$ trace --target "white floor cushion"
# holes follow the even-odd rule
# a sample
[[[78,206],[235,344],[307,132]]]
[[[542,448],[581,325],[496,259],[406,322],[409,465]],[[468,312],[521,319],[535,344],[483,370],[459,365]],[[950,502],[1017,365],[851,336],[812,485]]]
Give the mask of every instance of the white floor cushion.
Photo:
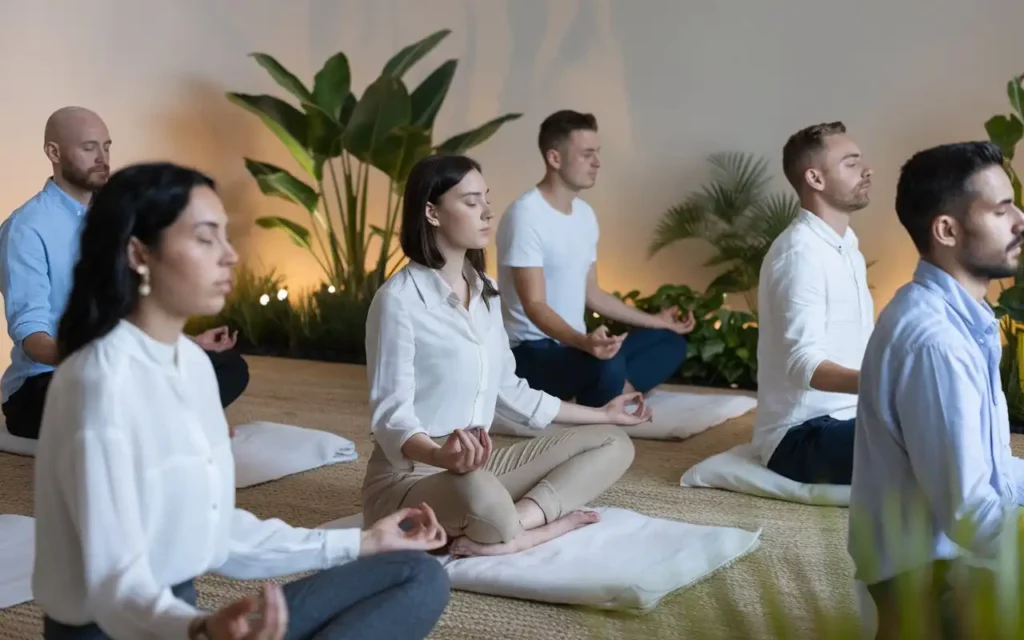
[[[680,482],[681,486],[688,487],[716,488],[756,496],[812,505],[849,507],[850,487],[846,485],[810,484],[795,482],[768,469],[760,462],[751,444],[743,444],[699,462],[684,473]]]
[[[513,555],[454,559],[441,557],[455,589],[511,598],[639,612],[652,609],[666,596],[696,582],[758,547],[761,531],[752,532],[734,528],[702,526],[645,516],[632,511],[615,508],[598,508],[601,520],[531,549]],[[325,524],[322,528],[341,528],[359,526],[362,518],[357,515]]]
[[[704,393],[655,389],[649,395],[647,402],[653,412],[653,421],[640,425],[622,429],[633,438],[662,440],[680,440],[688,438],[747,413],[756,407],[756,397],[738,394]],[[577,427],[568,425],[554,424],[540,431],[516,422],[500,412],[496,412],[490,431],[495,434],[525,437],[534,437]]]
[[[38,440],[19,437],[12,435],[7,431],[4,416],[0,413],[0,452],[5,452],[25,456],[35,456],[37,444]]]
[[[231,440],[235,464],[236,489],[267,482],[328,465],[356,460],[358,456],[353,442],[335,434],[319,430],[266,422],[254,422],[237,426],[235,437]]]
[[[18,515],[0,515],[0,609],[11,607],[33,600],[31,581],[34,559],[34,518]]]

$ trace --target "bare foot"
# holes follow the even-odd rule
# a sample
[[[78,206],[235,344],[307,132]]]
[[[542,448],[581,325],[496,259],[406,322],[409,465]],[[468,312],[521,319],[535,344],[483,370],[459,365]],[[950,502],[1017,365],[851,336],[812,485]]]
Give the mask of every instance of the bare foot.
[[[598,522],[600,518],[599,514],[594,511],[576,510],[551,523],[526,531],[508,543],[484,544],[478,543],[464,536],[456,538],[450,544],[450,555],[455,558],[475,556],[490,556],[503,555],[520,552],[556,538],[581,527]]]

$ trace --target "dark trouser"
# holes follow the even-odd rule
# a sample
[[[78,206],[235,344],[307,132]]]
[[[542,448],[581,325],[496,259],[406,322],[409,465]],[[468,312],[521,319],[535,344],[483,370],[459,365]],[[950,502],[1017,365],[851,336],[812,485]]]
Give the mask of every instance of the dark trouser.
[[[852,474],[855,419],[837,420],[829,416],[823,416],[808,421],[789,430],[778,446],[767,464],[767,468],[785,477],[801,483],[851,485]]]
[[[370,556],[324,571],[285,585],[283,589],[288,608],[287,640],[340,640],[344,639],[387,640],[421,640],[429,634],[447,606],[450,595],[450,583],[446,572],[438,561],[424,553],[403,551]],[[70,627],[45,619],[43,637],[47,640],[107,640],[107,636],[94,625]],[[195,599],[194,587],[182,593],[192,596],[190,601],[175,589],[175,594],[194,605]]]
[[[53,373],[49,372],[27,378],[20,388],[12,394],[2,407],[7,429],[12,435],[32,439],[38,439],[46,395]],[[233,402],[243,393],[249,382],[248,365],[242,356],[233,350],[224,352],[207,352],[214,367],[218,383],[222,404],[225,408]]]
[[[578,404],[594,407],[603,406],[622,392],[627,380],[636,391],[647,392],[663,382],[680,369],[687,353],[687,338],[667,329],[641,329],[629,333],[617,354],[611,359],[601,360],[585,352],[549,339],[522,342],[513,349],[516,362],[516,374],[527,381],[531,387],[544,391],[563,400],[575,399]]]

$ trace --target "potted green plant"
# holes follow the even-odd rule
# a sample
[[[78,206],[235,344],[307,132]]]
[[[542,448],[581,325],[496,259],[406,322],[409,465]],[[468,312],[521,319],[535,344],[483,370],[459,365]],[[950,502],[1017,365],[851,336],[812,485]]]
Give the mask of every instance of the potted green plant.
[[[404,184],[413,165],[423,157],[434,153],[461,154],[487,140],[506,123],[520,118],[520,113],[508,113],[436,144],[433,140],[435,118],[443,105],[457,67],[457,59],[447,60],[410,91],[404,81],[404,75],[451,33],[445,28],[405,47],[386,62],[380,74],[358,97],[353,91],[348,57],[341,51],[328,58],[309,87],[266,52],[251,55],[297,103],[299,107],[274,96],[228,92],[227,99],[257,116],[279,139],[292,156],[301,172],[299,176],[269,163],[247,158],[244,163],[264,194],[298,204],[310,217],[309,227],[284,216],[260,217],[255,224],[268,229],[280,229],[316,259],[325,276],[324,289],[333,288],[336,294],[366,305],[382,282],[401,264],[395,240]],[[383,224],[375,226],[368,221],[371,170],[381,173],[388,181]]]
[[[996,304],[992,305],[1000,321],[1001,332],[1005,343],[1001,366],[1001,376],[1010,414],[1011,430],[1020,433],[1024,432],[1024,386],[1019,373],[1024,370],[1024,351],[1021,344],[1024,340],[1024,266],[1010,286],[1004,286]],[[1022,195],[1022,178],[1013,165],[1017,147],[1024,137],[1024,74],[1013,77],[1007,84],[1007,94],[1011,109],[1010,113],[995,115],[984,124],[990,140],[1000,147],[1006,160],[1005,168],[1015,189],[1015,200],[1018,207],[1024,207]]]

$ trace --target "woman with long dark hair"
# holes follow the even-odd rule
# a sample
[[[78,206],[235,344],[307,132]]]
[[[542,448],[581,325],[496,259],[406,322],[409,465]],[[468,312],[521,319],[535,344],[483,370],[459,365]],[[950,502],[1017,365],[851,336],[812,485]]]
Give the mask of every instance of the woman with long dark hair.
[[[237,255],[226,237],[227,216],[211,179],[191,169],[155,162],[117,171],[96,195],[87,214],[72,292],[56,336],[61,360],[48,391],[35,469],[36,550],[33,595],[45,614],[44,638],[109,638],[316,639],[361,637],[425,638],[450,598],[448,578],[435,559],[422,552],[444,545],[446,536],[429,507],[420,504],[389,515],[368,530],[300,530],[277,520],[261,520],[235,506],[234,465],[214,368],[199,346],[181,334],[188,317],[218,313],[230,289]],[[261,579],[314,570],[319,572],[283,587],[267,585],[260,596],[245,598],[209,614],[197,610],[194,578],[210,571],[241,579]]]
[[[429,501],[452,541],[450,553],[457,556],[506,554],[526,549],[598,520],[596,512],[579,509],[616,482],[631,464],[634,453],[631,440],[615,425],[635,425],[651,419],[641,393],[623,394],[601,408],[582,407],[533,389],[515,375],[515,363],[503,324],[498,292],[484,269],[493,215],[487,200],[488,190],[477,162],[463,156],[431,156],[420,161],[411,171],[406,185],[400,243],[410,262],[383,285],[370,306],[366,338],[372,433],[376,442],[363,486],[364,519],[370,523],[405,505]],[[496,409],[540,429],[553,422],[600,425],[527,440],[494,452],[488,432]]]

